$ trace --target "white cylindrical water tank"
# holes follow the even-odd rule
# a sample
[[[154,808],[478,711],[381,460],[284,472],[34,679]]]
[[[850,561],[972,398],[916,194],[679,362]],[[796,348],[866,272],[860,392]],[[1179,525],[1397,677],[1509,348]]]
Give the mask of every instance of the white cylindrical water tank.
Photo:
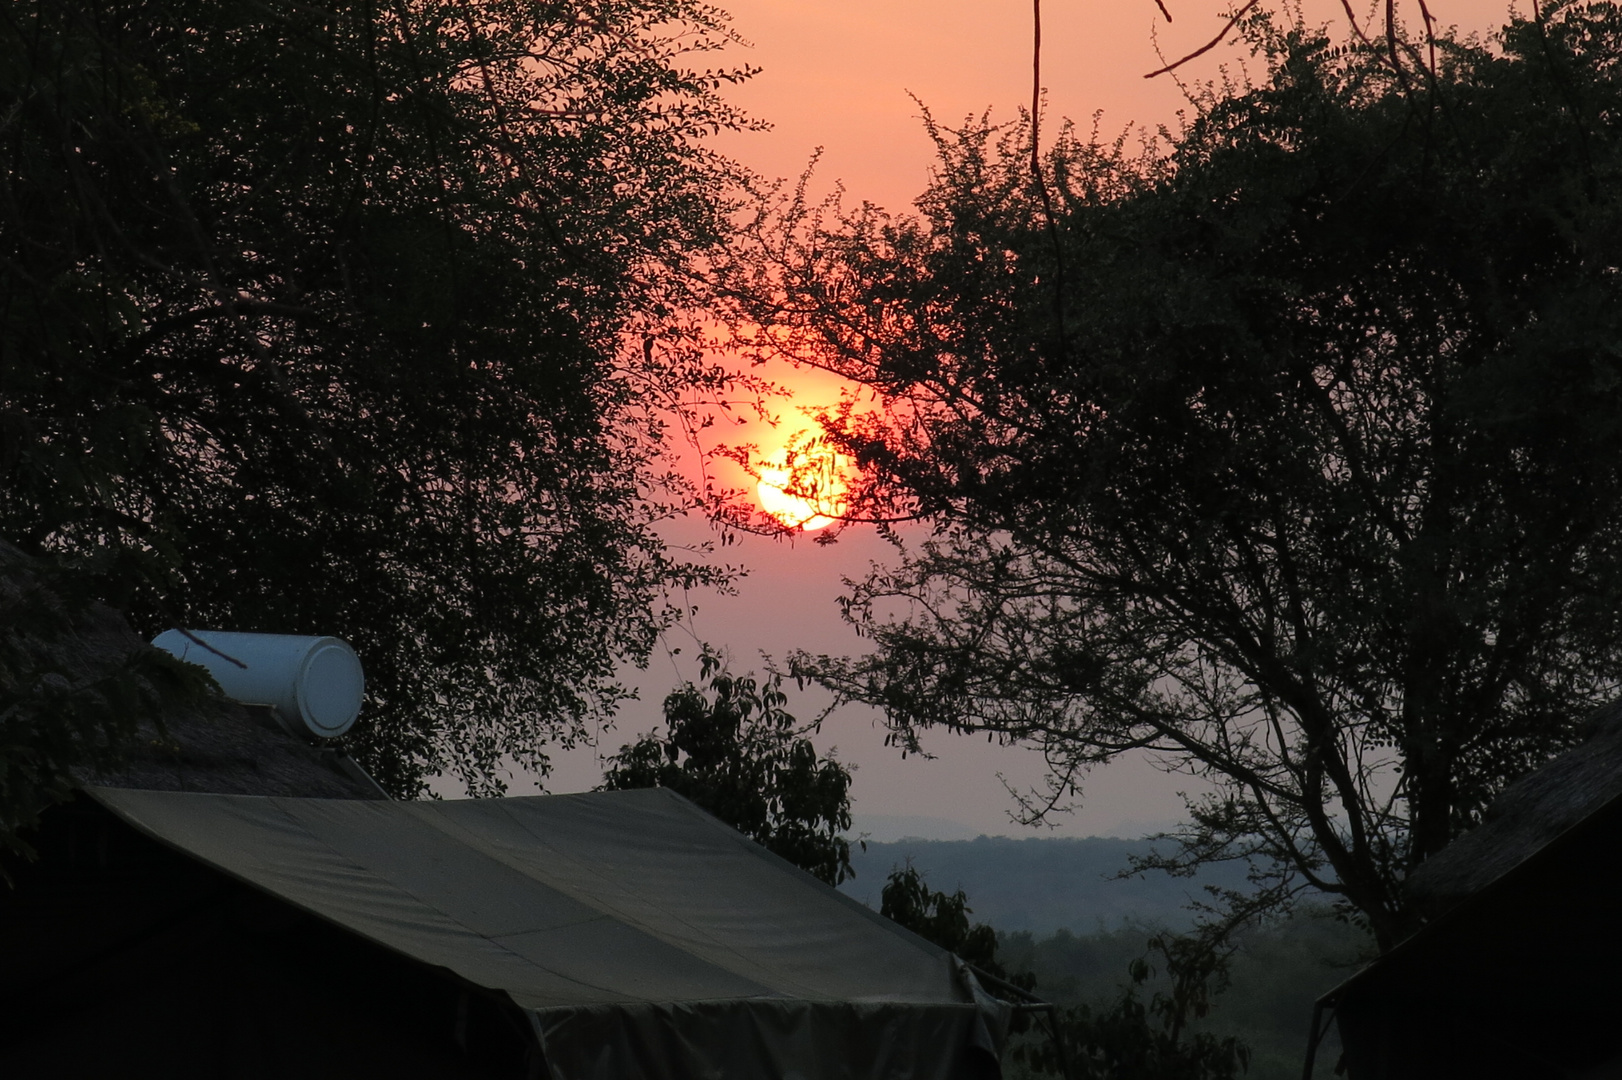
[[[320,737],[331,738],[344,734],[357,718],[364,692],[364,676],[358,657],[348,643],[331,636],[298,636],[199,630],[189,631],[169,630],[155,638],[151,644],[179,658],[206,668],[228,697],[243,703],[272,706],[285,725]],[[210,648],[201,647],[194,638],[206,643]]]

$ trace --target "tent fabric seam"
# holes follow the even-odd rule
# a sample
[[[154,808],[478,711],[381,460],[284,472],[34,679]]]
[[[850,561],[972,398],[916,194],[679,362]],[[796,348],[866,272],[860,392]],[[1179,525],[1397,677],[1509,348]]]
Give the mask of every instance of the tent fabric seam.
[[[603,910],[602,902],[539,880],[496,855],[490,854],[491,858],[515,870],[528,879],[557,890],[597,912],[599,918],[620,920],[651,936],[657,936],[657,928],[627,911],[617,909]],[[482,852],[489,851],[489,845],[472,830],[461,824],[447,820],[429,820],[427,824],[446,835],[457,839]],[[735,947],[715,937],[712,933],[684,919],[678,919],[695,937],[703,939],[713,947],[731,954],[745,966],[749,966],[749,958]],[[504,818],[538,843],[557,855],[556,850],[505,806],[498,806]],[[620,891],[610,877],[579,861],[570,859],[599,881]],[[754,981],[751,977],[734,970],[732,974]]]

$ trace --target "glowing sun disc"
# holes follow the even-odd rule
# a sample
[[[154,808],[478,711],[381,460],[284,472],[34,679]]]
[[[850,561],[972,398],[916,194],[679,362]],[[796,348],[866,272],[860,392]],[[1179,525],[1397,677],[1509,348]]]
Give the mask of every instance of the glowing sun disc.
[[[833,507],[788,493],[786,489],[791,484],[791,472],[786,469],[762,467],[757,485],[757,495],[761,508],[785,527],[807,531],[822,529],[834,523],[835,519],[822,512]]]
[[[844,512],[845,499],[849,491],[843,458],[818,440],[803,448],[785,450],[779,462],[761,463],[758,467],[757,497],[761,509],[786,528],[812,532],[833,525]]]

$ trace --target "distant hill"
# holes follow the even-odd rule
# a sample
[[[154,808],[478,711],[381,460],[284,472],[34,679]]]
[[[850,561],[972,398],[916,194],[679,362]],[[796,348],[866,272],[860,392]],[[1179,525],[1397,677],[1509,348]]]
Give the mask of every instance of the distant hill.
[[[884,815],[862,814],[856,820],[856,830],[876,842],[889,843],[906,840],[971,840],[982,834],[982,830],[952,819],[921,815]]]
[[[1241,864],[1217,867],[1189,880],[1158,873],[1115,881],[1111,876],[1127,867],[1130,855],[1148,852],[1149,841],[1108,838],[1016,838],[982,836],[972,840],[869,842],[866,851],[852,851],[856,878],[841,885],[841,890],[877,910],[882,886],[891,870],[910,861],[923,873],[932,889],[949,892],[960,888],[967,894],[975,921],[989,923],[999,931],[1046,935],[1063,928],[1082,935],[1129,920],[1181,928],[1192,920],[1185,906],[1191,895],[1202,895],[1206,883],[1242,889],[1246,870]]]

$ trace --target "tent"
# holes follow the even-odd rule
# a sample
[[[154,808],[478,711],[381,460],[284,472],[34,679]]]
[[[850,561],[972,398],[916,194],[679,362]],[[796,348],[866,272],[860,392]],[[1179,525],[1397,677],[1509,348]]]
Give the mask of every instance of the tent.
[[[1409,895],[1427,917],[1422,929],[1319,1000],[1319,1015],[1333,1016],[1340,1030],[1345,1068],[1352,1080],[1428,1080],[1436,1076],[1585,1078],[1622,1077],[1622,1051],[1612,1025],[1622,1005],[1617,974],[1622,970],[1622,871],[1611,854],[1622,840],[1622,701],[1589,718],[1585,742],[1508,787],[1492,805],[1484,821],[1421,866],[1407,884]]]
[[[1011,1007],[989,996],[954,958],[776,857],[671,792],[657,790],[456,802],[393,802],[344,751],[341,740],[313,744],[288,732],[269,710],[220,698],[171,702],[130,736],[117,765],[78,774],[79,794],[44,810],[30,840],[38,860],[0,860],[0,1077],[161,1076],[168,1078],[548,1078],[562,1080],[746,1077],[954,1080],[994,1076]],[[71,629],[31,644],[78,683],[92,686],[145,646],[116,612],[95,606],[54,619]],[[35,564],[0,542],[0,598],[28,592],[37,604],[55,600]]]
[[[444,802],[254,796],[90,786],[73,826],[42,837],[42,875],[0,902],[0,943],[14,959],[0,979],[14,999],[9,1032],[0,1026],[0,1074],[65,1075],[131,1058],[118,1052],[65,1054],[65,1047],[106,1039],[181,1046],[201,1018],[241,1034],[195,1069],[153,1047],[166,1075],[541,1075],[557,1078],[798,1077],[951,1078],[993,1075],[1010,1012],[950,956],[759,847],[672,792],[657,790]],[[174,999],[135,1034],[107,1021],[126,988],[166,965],[177,972],[150,981]],[[405,1059],[352,1071],[369,1052],[364,1032],[389,1031],[402,1010],[423,1013],[384,1041],[422,1044]],[[481,1040],[493,1063],[482,1071],[450,1071],[470,1014],[500,1038]],[[261,944],[243,945],[251,934],[221,930],[222,917],[247,903]],[[109,829],[119,854],[73,872],[67,849],[106,848]],[[79,940],[110,917],[92,917],[98,901],[126,925],[101,944]],[[266,953],[309,969],[269,975],[251,957]],[[424,987],[404,1002],[379,1004],[415,980]],[[273,1047],[290,1062],[274,1068],[257,1047]],[[167,949],[141,948],[155,934]]]

